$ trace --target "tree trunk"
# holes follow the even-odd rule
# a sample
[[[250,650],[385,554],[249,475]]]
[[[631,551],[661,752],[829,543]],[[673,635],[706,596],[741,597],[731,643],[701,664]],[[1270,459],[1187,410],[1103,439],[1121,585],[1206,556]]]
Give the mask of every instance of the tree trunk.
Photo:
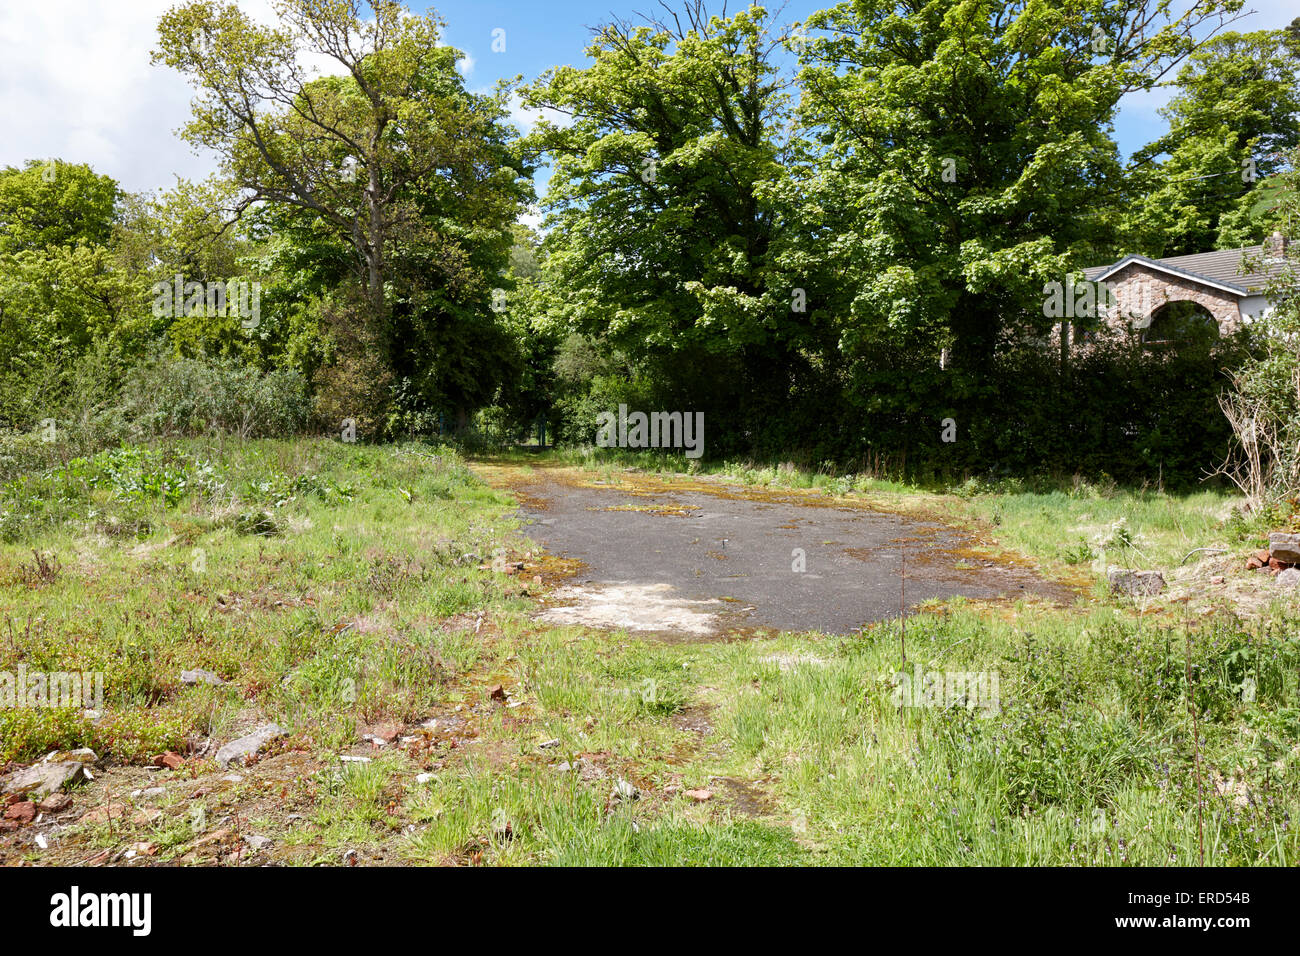
[[[378,163],[373,162],[368,165],[368,180],[366,192],[368,211],[366,260],[368,269],[367,282],[367,291],[372,311],[372,319],[380,328],[386,315],[384,285],[384,247],[385,233],[382,210],[379,199],[381,192]],[[371,142],[372,150],[378,150],[378,133]]]

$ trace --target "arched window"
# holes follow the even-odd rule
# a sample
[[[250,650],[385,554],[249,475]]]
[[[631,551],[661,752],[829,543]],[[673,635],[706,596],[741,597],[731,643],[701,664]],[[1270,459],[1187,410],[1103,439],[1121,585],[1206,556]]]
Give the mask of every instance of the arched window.
[[[1206,308],[1190,300],[1180,300],[1164,304],[1153,312],[1151,322],[1142,332],[1142,342],[1151,347],[1176,347],[1193,344],[1208,344],[1219,337],[1219,323]]]

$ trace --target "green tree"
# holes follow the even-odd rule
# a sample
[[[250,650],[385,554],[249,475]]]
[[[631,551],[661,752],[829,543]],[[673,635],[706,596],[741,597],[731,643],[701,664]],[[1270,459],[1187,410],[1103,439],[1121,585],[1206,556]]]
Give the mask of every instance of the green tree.
[[[869,343],[884,336],[925,331],[937,360],[941,345],[950,348],[950,375],[991,399],[996,395],[992,356],[1009,341],[1044,333],[1050,325],[1041,306],[1045,281],[1064,280],[1068,263],[1108,244],[1123,176],[1110,127],[1117,103],[1125,92],[1149,88],[1191,52],[1204,26],[1222,21],[1241,3],[1197,0],[1176,16],[1164,0],[1036,2],[1032,0],[963,0],[959,2],[852,0],[811,17],[808,26],[825,32],[808,40],[803,59],[803,119],[820,141],[818,173],[808,187],[817,207],[846,209],[824,247],[852,288],[846,344]]]
[[[435,13],[417,17],[394,0],[275,0],[279,26],[260,27],[233,5],[200,0],[171,9],[160,21],[158,59],[186,74],[199,92],[184,138],[219,154],[223,175],[241,191],[233,215],[258,207],[261,222],[287,238],[269,252],[280,260],[312,264],[310,283],[321,289],[342,280],[338,267],[344,264],[364,292],[364,307],[342,289],[324,324],[335,343],[335,359],[362,363],[370,372],[342,372],[343,379],[376,383],[378,374],[411,383],[403,391],[426,403],[447,401],[465,418],[464,404],[483,399],[468,380],[486,370],[473,356],[474,338],[491,326],[490,295],[510,249],[510,226],[529,190],[525,171],[511,153],[503,88],[491,97],[469,93],[455,64],[460,52],[440,44],[442,23]],[[304,50],[336,61],[344,75],[315,77],[298,60]],[[382,400],[370,389],[352,404]]]
[[[276,0],[279,27],[259,26],[234,5],[200,0],[170,9],[160,21],[156,58],[186,75],[199,91],[183,138],[218,153],[224,174],[244,192],[236,212],[260,202],[300,210],[353,252],[373,313],[382,318],[387,308],[388,259],[397,243],[417,238],[420,206],[427,194],[450,188],[467,205],[493,207],[492,194],[515,183],[520,171],[502,163],[503,115],[500,98],[469,94],[455,65],[460,52],[440,44],[441,22],[435,15],[415,16],[394,0]],[[316,77],[299,62],[303,50],[336,60],[346,75]]]
[[[1129,251],[1140,251],[1155,256],[1190,254],[1215,248],[1221,241],[1245,238],[1226,228],[1241,221],[1241,210],[1253,210],[1264,197],[1257,193],[1265,181],[1280,170],[1284,155],[1300,142],[1300,39],[1288,30],[1222,34],[1192,55],[1176,77],[1177,94],[1161,112],[1169,124],[1169,131],[1134,154],[1132,191],[1136,198],[1125,217],[1122,234]]]
[[[0,255],[59,247],[106,244],[111,236],[118,213],[118,205],[123,196],[116,182],[108,176],[96,174],[89,166],[54,160],[47,161],[31,160],[21,168],[8,167],[0,171]]]
[[[1274,249],[1247,265],[1272,272],[1267,291],[1274,307],[1253,322],[1250,329],[1256,346],[1248,360],[1232,371],[1232,387],[1221,396],[1220,405],[1236,436],[1235,447],[1220,469],[1256,504],[1290,501],[1286,513],[1295,511],[1294,498],[1300,494],[1300,295],[1300,251],[1291,243],[1278,263]],[[1264,218],[1294,223],[1300,215],[1300,148],[1286,155],[1287,167],[1271,179],[1270,209]]]
[[[142,318],[147,314],[141,288],[130,276],[118,269],[110,246],[124,197],[115,181],[85,166],[56,161],[28,161],[22,168],[8,167],[0,172],[0,380],[5,399],[0,400],[0,416],[15,420],[22,417],[18,404],[32,411],[40,403],[48,413],[72,364],[99,342],[114,356],[132,351],[148,331]],[[27,394],[28,383],[51,383],[37,399]]]
[[[598,29],[587,51],[591,66],[553,68],[524,91],[525,103],[568,116],[566,125],[543,121],[527,143],[554,160],[553,173],[545,203],[550,231],[545,241],[548,308],[566,327],[629,357],[642,376],[656,380],[660,399],[752,422],[774,408],[783,414],[802,349],[811,347],[817,333],[778,260],[782,225],[773,187],[785,177],[789,79],[777,64],[783,36],[756,5],[727,18],[709,15],[698,1],[662,17],[639,23],[616,20]]]

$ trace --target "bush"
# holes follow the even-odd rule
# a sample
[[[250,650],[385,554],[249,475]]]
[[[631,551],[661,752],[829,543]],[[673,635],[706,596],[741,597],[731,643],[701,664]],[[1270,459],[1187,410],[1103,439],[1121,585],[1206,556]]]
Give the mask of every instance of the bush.
[[[1242,365],[1255,346],[1247,334],[1162,351],[1147,347],[1129,330],[1105,330],[1073,349],[1068,377],[1062,375],[1057,348],[1033,340],[1007,344],[993,358],[990,374],[975,382],[939,365],[937,351],[922,341],[881,341],[862,347],[849,358],[815,365],[798,358],[766,380],[738,387],[739,367],[720,358],[713,368],[717,385],[670,377],[663,368],[595,372],[585,343],[565,343],[556,362],[561,371],[584,375],[558,394],[553,432],[560,441],[590,444],[596,432],[596,415],[623,402],[632,408],[704,411],[708,458],[735,456],[767,461],[790,461],[874,476],[952,482],[962,494],[974,494],[1014,477],[1091,477],[1074,481],[1076,496],[1105,495],[1117,482],[1185,487],[1201,482],[1222,461],[1230,446],[1232,431],[1217,405],[1230,371]],[[941,440],[946,418],[956,422],[956,442]]]
[[[235,361],[178,358],[160,349],[135,366],[123,366],[102,349],[82,356],[57,374],[49,369],[37,370],[35,384],[20,394],[4,395],[4,406],[12,416],[0,422],[0,482],[66,465],[74,459],[92,457],[106,448],[161,437],[177,437],[223,432],[245,438],[285,436],[302,430],[309,419],[305,380],[294,371],[263,372]]]
[[[225,432],[242,438],[285,437],[303,429],[309,419],[305,380],[296,371],[274,371],[264,374],[233,359],[205,360],[168,357],[157,354],[133,371],[122,393],[122,413],[146,435],[157,437],[192,436],[213,432]]]
[[[364,303],[345,297],[342,301],[325,303],[320,321],[329,343],[327,359],[316,371],[314,378],[313,423],[322,430],[338,434],[346,420],[354,424],[358,438],[383,438],[393,392],[402,388],[394,383],[392,373],[383,361],[384,352],[380,337],[368,326]]]
[[[1231,454],[1225,458],[1222,470],[1256,506],[1264,509],[1300,495],[1300,304],[1293,292],[1300,278],[1296,263],[1292,262],[1270,285],[1270,295],[1279,305],[1271,314],[1256,319],[1251,329],[1259,348],[1233,375],[1231,390],[1221,398],[1221,407],[1235,438]]]

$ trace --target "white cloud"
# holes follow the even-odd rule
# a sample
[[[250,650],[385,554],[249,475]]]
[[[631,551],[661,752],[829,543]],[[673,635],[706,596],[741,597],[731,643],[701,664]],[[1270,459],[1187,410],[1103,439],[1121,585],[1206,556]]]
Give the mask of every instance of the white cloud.
[[[0,102],[0,129],[7,131],[0,143],[0,165],[18,165],[25,160],[57,157],[76,162],[86,162],[132,189],[169,185],[174,173],[200,177],[212,168],[211,160],[197,158],[173,134],[188,119],[190,91],[178,74],[149,63],[158,18],[170,5],[169,0],[135,0],[127,4],[105,4],[98,0],[46,0],[38,3],[7,3],[0,7],[0,87],[8,92]]]
[[[526,108],[518,94],[513,94],[507,103],[508,115],[509,120],[522,132],[526,134],[543,118],[558,127],[564,128],[572,124],[572,119],[569,115],[549,108],[533,109]]]
[[[338,60],[328,55],[313,51],[300,51],[297,60],[309,72],[320,75],[343,75],[348,71]],[[248,16],[258,22],[270,26],[277,25],[278,19],[269,0],[235,0],[242,11]]]
[[[25,160],[56,158],[89,164],[98,172],[110,175],[130,191],[170,187],[176,175],[200,180],[216,170],[215,158],[208,154],[197,155],[175,134],[190,118],[191,88],[180,74],[164,66],[150,64],[150,54],[157,41],[156,22],[177,0],[135,0],[107,3],[102,0],[6,0],[0,6],[0,110],[0,166],[21,165]],[[275,21],[269,0],[240,0],[241,9],[260,22]],[[343,72],[340,63],[328,57],[307,54],[302,61],[309,69],[326,74]]]
[[[544,216],[537,205],[531,205],[522,213],[518,217],[517,222],[524,225],[537,232],[542,232],[542,224]]]

